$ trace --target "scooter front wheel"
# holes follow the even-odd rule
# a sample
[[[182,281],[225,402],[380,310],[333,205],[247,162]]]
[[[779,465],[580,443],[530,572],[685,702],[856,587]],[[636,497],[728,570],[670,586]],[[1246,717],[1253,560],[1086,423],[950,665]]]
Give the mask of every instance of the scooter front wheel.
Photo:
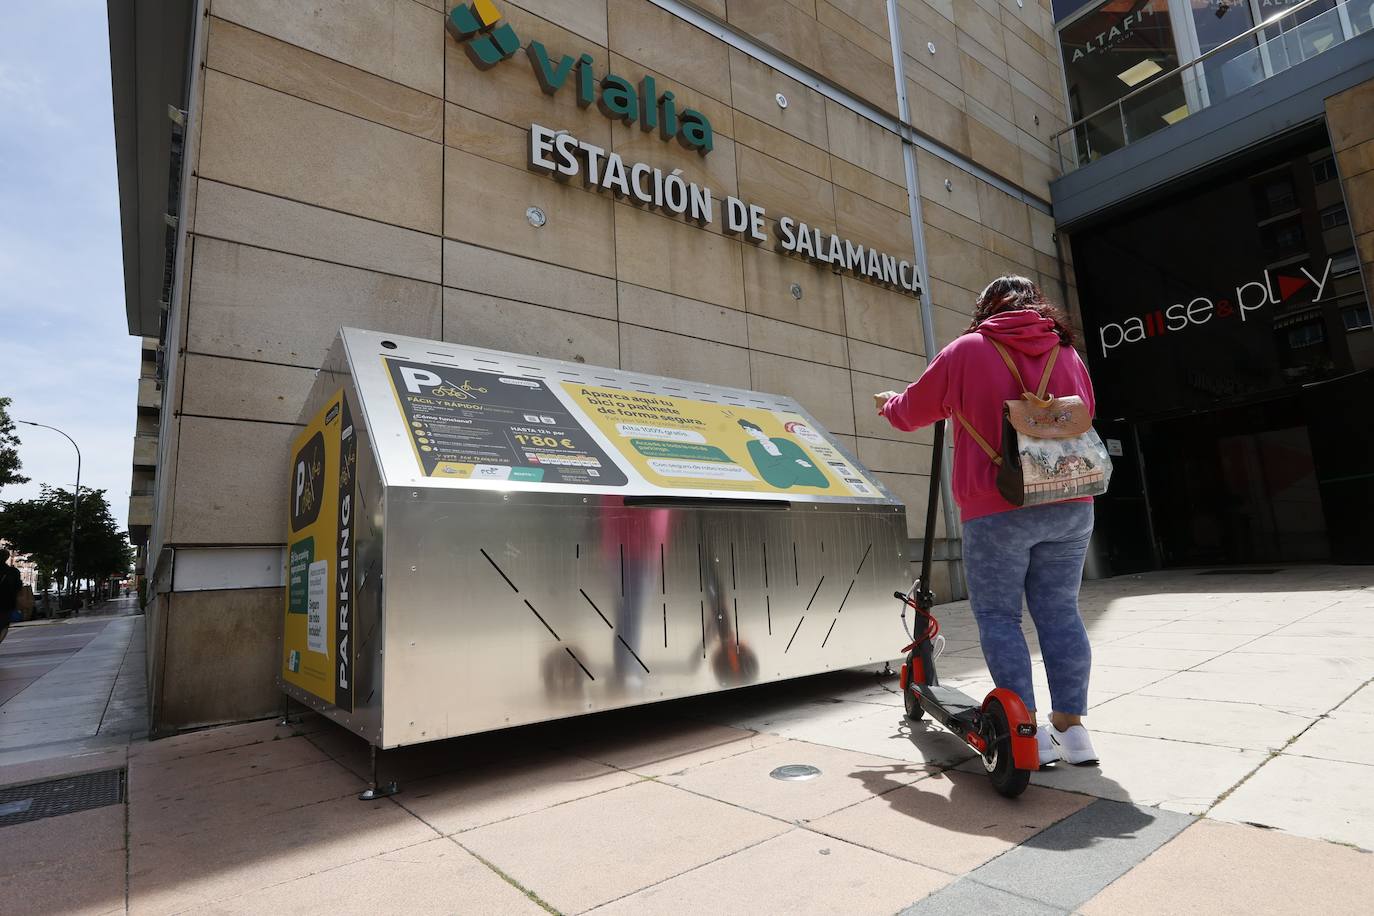
[[[983,713],[983,725],[980,730],[988,746],[981,756],[983,764],[997,792],[1005,797],[1014,798],[1023,793],[1029,784],[1030,770],[1016,768],[1013,758],[1011,744],[1011,730],[1006,712],[1000,700],[991,699]]]
[[[918,696],[912,688],[913,684],[928,684],[919,652],[919,648],[908,653],[905,666],[906,676],[902,679],[906,682],[902,686],[905,716],[912,722],[918,722],[924,717],[924,711],[920,704]]]

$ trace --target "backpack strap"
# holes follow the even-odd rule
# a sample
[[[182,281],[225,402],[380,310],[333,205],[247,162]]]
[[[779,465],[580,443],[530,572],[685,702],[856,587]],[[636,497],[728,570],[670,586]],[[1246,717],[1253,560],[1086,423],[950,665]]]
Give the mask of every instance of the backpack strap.
[[[1023,380],[1018,368],[1010,355],[1003,345],[989,337],[988,340],[994,347],[1004,362],[1015,378],[1022,391],[1029,391]]]
[[[1023,392],[1029,392],[1030,390],[1023,380],[1018,368],[1009,353],[1000,342],[988,338],[1016,380]],[[1036,397],[1043,400],[1048,386],[1049,380],[1058,358],[1060,346],[1056,346],[1051,350],[1036,392]]]
[[[1002,457],[961,413],[955,412],[955,416],[966,431],[984,452],[994,465],[1001,467],[1003,463]],[[1058,358],[1060,347],[1056,345],[1051,351],[1039,383],[1035,396],[1043,401],[1051,375]],[[987,338],[997,351],[1021,388],[1023,392],[1029,393],[1017,366],[1007,350],[998,341]]]
[[[993,464],[1000,467],[1003,463],[1000,455],[963,415],[956,411],[954,415],[970,436],[982,449]]]
[[[1043,401],[1045,397],[1051,374],[1055,366],[1061,347],[1057,344],[1051,351],[1044,370],[1035,396]]]

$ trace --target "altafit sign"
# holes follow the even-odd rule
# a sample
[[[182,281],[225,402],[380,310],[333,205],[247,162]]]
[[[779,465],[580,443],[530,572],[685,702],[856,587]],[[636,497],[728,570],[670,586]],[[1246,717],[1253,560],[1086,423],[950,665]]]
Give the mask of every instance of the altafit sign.
[[[1148,5],[1127,14],[1105,29],[1095,35],[1085,36],[1083,45],[1072,48],[1071,63],[1075,63],[1090,54],[1103,52],[1112,49],[1134,34],[1134,29],[1142,24],[1147,17],[1153,17],[1156,12]]]
[[[1330,275],[1332,260],[1328,258],[1320,278],[1304,268],[1295,276],[1263,270],[1262,278],[1236,286],[1233,297],[1220,298],[1196,297],[1186,303],[1177,303],[1116,322],[1110,322],[1099,326],[1099,339],[1103,359],[1107,358],[1112,350],[1122,346],[1183,331],[1218,320],[1223,321],[1238,317],[1241,323],[1245,323],[1253,312],[1288,301],[1302,291],[1312,287],[1311,303],[1321,300]]]

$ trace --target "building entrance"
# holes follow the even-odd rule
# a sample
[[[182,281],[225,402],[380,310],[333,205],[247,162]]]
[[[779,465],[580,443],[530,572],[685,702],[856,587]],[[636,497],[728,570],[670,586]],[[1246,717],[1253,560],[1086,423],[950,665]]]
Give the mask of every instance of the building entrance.
[[[1117,440],[1125,469],[1099,507],[1099,556],[1114,573],[1164,566],[1289,563],[1311,561],[1374,562],[1374,428],[1374,330],[1338,175],[1324,129],[1295,137],[1130,211],[1109,216],[1072,236],[1089,362],[1095,382],[1102,434]]]
[[[1152,508],[1160,561],[1166,565],[1256,564],[1330,560],[1330,548],[1309,432],[1298,399],[1289,397],[1243,407],[1141,425],[1141,446],[1151,494],[1156,495]]]

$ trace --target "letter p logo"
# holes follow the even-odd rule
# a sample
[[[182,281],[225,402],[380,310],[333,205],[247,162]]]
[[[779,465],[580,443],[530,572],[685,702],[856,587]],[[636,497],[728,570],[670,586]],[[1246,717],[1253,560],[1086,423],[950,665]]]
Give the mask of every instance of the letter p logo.
[[[509,23],[501,21],[501,15],[491,0],[473,0],[473,2],[456,6],[450,11],[446,24],[447,28],[464,47],[471,60],[480,69],[487,69],[512,56],[520,47],[519,38]]]

